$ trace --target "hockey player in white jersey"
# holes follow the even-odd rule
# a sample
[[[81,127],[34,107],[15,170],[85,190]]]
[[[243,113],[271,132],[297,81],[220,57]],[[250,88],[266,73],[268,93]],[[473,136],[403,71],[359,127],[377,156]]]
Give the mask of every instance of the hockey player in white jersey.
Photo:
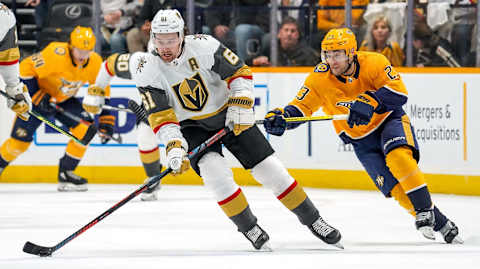
[[[135,53],[131,55],[116,55],[114,59],[110,59],[117,71],[116,75],[124,74],[134,80],[140,92],[148,117],[149,124],[161,142],[166,145],[166,164],[178,175],[188,170],[190,165],[203,180],[205,185],[212,193],[222,210],[253,245],[255,249],[268,249],[269,236],[258,224],[241,189],[234,181],[232,172],[222,153],[222,144],[235,156],[245,169],[249,169],[254,178],[273,191],[274,195],[299,218],[300,222],[311,230],[313,234],[328,244],[340,246],[341,233],[324,221],[316,208],[303,189],[288,173],[286,169],[274,155],[274,151],[261,132],[254,124],[252,72],[239,57],[211,36],[203,35],[184,35],[184,22],[178,10],[159,10],[152,21],[151,40],[154,49],[146,53]],[[187,159],[187,152],[196,147],[231,122],[234,126],[233,131],[191,160]]]
[[[15,100],[9,99],[7,101],[7,106],[17,114],[22,119],[27,120],[29,117],[28,111],[31,111],[31,99],[27,89],[24,84],[19,81],[19,66],[20,52],[17,43],[16,20],[11,10],[0,2],[0,73],[6,85],[5,92]]]
[[[19,66],[20,52],[17,43],[16,20],[14,15],[11,10],[0,2],[0,73],[6,85],[5,90],[7,95],[14,99],[7,99],[7,106],[13,111],[23,120],[28,120],[29,116],[28,112],[31,111],[32,106],[31,102],[31,98],[26,87],[19,79]],[[0,176],[4,169],[0,167]]]
[[[107,58],[102,65],[97,76],[95,84],[88,86],[87,94],[83,100],[83,108],[88,112],[92,114],[99,114],[102,110],[102,105],[105,105],[105,98],[110,95],[105,90],[114,76],[117,76],[122,78],[131,79],[131,77],[128,66],[130,54],[120,54],[116,53]],[[149,125],[145,115],[145,110],[137,105],[132,99],[129,102],[129,108],[133,110],[137,117],[137,142],[140,158],[146,174],[149,178],[160,174],[162,167],[160,160],[160,153],[158,145],[158,140]],[[161,187],[159,182],[142,193],[140,197],[142,201],[154,201],[158,199],[158,192]],[[131,101],[137,106],[131,107]]]

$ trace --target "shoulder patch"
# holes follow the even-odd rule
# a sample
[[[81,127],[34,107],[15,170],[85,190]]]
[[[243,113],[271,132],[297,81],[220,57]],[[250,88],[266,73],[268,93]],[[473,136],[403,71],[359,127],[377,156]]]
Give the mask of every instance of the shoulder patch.
[[[327,72],[329,70],[329,66],[328,65],[324,63],[321,63],[319,64],[315,67],[314,72]]]
[[[54,49],[54,53],[61,56],[65,55],[66,51],[65,48],[61,47],[57,47]]]

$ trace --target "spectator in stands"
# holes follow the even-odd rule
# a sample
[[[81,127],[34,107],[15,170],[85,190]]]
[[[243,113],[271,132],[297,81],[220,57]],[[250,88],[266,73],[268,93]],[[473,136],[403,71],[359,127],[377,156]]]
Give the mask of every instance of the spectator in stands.
[[[287,16],[280,25],[277,37],[278,39],[278,66],[315,66],[320,60],[320,54],[317,52],[307,45],[305,41],[301,39],[301,34],[299,26],[296,19]],[[249,58],[245,61],[247,65],[258,66],[270,66],[270,46],[264,46],[261,55],[253,58]]]
[[[101,0],[100,3],[103,19],[103,23],[101,26],[101,34],[102,56],[109,55],[115,53],[128,53],[126,35],[127,31],[133,27],[133,25],[137,3],[132,0]]]
[[[243,60],[258,54],[260,53],[262,45],[261,43],[263,35],[268,32],[269,26],[269,16],[265,14],[267,11],[269,0],[238,0],[238,6],[234,15],[236,28],[234,30],[236,42],[236,51],[238,56]],[[225,2],[231,2],[230,0]]]
[[[139,0],[144,2],[140,10],[139,14],[136,18],[135,25],[127,34],[127,43],[129,52],[131,53],[139,51],[146,51],[148,43],[150,36],[151,21],[158,10],[163,9],[171,9],[176,8],[181,10],[185,8],[186,2],[185,0]]]
[[[414,31],[414,38],[413,45],[415,49],[415,64],[417,67],[436,66],[440,66],[461,67],[458,61],[454,56],[453,50],[450,43],[446,39],[442,38],[434,33],[426,24],[420,23],[416,23]]]
[[[35,13],[34,17],[37,28],[42,28],[45,18],[47,18],[49,5],[52,0],[28,0],[25,4],[25,6],[31,6],[35,8]]]
[[[451,35],[452,45],[455,51],[456,55],[460,62],[459,63],[463,66],[475,66],[475,55],[471,52],[472,38],[472,34],[476,21],[477,17],[477,13],[476,8],[472,6],[473,7],[457,7],[453,8],[453,18],[454,24]],[[476,1],[466,0],[455,0],[460,5],[469,5],[476,4]]]
[[[365,39],[359,49],[359,51],[371,51],[380,53],[387,57],[387,58],[393,66],[402,66],[405,59],[404,53],[397,42],[393,42],[389,40],[392,30],[391,24],[387,17],[380,15],[374,19],[370,29],[367,34]]]
[[[326,32],[333,28],[338,28],[346,26],[345,23],[345,11],[344,7],[346,2],[345,0],[319,0],[318,3],[321,8],[336,7],[340,9],[319,9],[317,12],[317,27],[318,31],[319,31],[314,39],[314,49],[320,49],[320,43],[324,36]],[[355,34],[358,37],[363,37],[365,32],[365,28],[363,18],[363,14],[366,9],[352,9],[352,16],[351,27],[349,27]],[[365,6],[365,7],[369,4],[369,0],[352,0],[352,6]],[[360,45],[362,40],[358,39],[356,40]]]
[[[213,0],[209,7],[205,10],[205,21],[210,31],[211,35],[217,39],[221,42],[227,47],[236,52],[234,31],[233,31],[232,8],[231,4],[226,3],[229,1],[223,1]]]

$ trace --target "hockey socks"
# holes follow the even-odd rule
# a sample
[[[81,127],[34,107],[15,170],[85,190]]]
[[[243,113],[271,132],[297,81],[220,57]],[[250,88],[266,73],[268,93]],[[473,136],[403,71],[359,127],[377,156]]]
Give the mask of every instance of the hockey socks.
[[[388,153],[386,157],[386,163],[391,172],[398,181],[410,200],[416,212],[421,212],[430,210],[433,208],[431,198],[423,174],[419,169],[415,160],[413,157],[411,149],[407,147],[399,147]]]

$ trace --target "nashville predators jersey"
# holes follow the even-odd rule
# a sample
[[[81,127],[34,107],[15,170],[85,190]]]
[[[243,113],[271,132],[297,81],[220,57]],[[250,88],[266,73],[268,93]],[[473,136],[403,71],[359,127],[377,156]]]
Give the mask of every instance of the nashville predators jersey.
[[[170,63],[164,62],[155,52],[114,55],[110,56],[102,69],[106,69],[108,74],[134,80],[142,96],[143,103],[150,115],[149,120],[152,128],[156,131],[163,125],[169,123],[182,123],[182,126],[188,125],[201,126],[207,129],[215,129],[223,127],[225,122],[225,114],[229,93],[229,85],[235,78],[252,79],[251,70],[231,51],[214,38],[207,35],[190,35],[185,37],[183,50],[180,56]],[[97,79],[97,84],[102,86],[107,85]],[[98,77],[107,77],[101,74],[106,73],[101,71]]]
[[[96,52],[91,52],[90,56],[87,62],[81,66],[75,64],[71,56],[68,43],[60,42],[53,42],[40,52],[32,55],[21,61],[20,66],[20,75],[22,79],[27,80],[32,78],[36,79],[40,90],[47,93],[59,103],[60,103],[76,95],[79,89],[86,83],[93,84],[102,63],[101,57]]]
[[[294,99],[288,104],[295,106],[306,116],[311,116],[311,114],[321,108],[327,115],[348,114],[350,106],[359,94],[369,91],[373,93],[380,101],[384,109],[373,114],[373,117],[368,125],[364,125],[349,127],[346,120],[336,120],[332,122],[338,135],[342,133],[353,139],[359,139],[365,137],[379,127],[388,116],[396,109],[400,109],[407,99],[407,90],[399,75],[384,56],[380,54],[371,52],[358,52],[354,58],[355,72],[350,77],[340,76],[336,76],[330,72],[329,66],[325,63],[321,63],[315,67],[314,71],[309,74],[305,81],[303,86],[299,91]]]

